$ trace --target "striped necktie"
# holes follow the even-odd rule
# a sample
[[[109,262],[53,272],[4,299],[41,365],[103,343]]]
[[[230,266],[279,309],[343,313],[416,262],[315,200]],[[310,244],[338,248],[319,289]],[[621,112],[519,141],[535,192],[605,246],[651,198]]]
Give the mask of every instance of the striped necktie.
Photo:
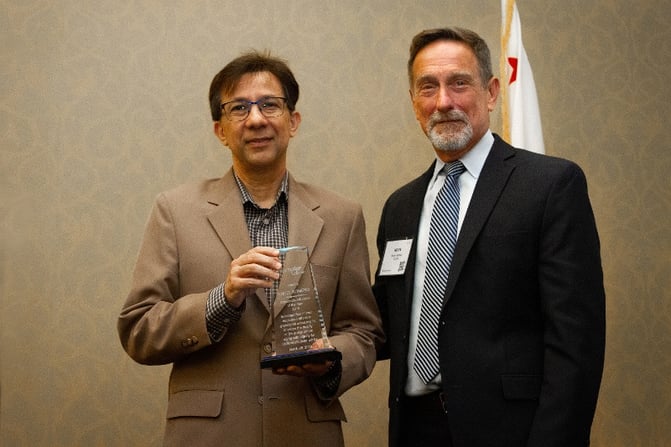
[[[436,377],[439,371],[438,344],[438,324],[442,307],[450,266],[457,238],[459,207],[459,187],[458,178],[466,169],[460,160],[444,166],[443,172],[447,172],[445,182],[438,194],[435,201],[431,217],[426,267],[419,323],[417,344],[413,369],[424,382],[428,383]]]

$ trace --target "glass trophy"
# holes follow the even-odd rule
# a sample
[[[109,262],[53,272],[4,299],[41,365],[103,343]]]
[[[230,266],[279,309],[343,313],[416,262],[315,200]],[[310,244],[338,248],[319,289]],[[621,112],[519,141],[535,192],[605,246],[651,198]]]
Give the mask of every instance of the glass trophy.
[[[276,292],[270,303],[271,313],[272,354],[261,359],[261,368],[276,368],[309,363],[321,363],[329,360],[334,361],[341,358],[341,353],[332,346],[328,338],[314,275],[306,246],[280,248],[280,260],[282,264]],[[321,347],[316,349],[312,346],[318,340],[322,340]]]

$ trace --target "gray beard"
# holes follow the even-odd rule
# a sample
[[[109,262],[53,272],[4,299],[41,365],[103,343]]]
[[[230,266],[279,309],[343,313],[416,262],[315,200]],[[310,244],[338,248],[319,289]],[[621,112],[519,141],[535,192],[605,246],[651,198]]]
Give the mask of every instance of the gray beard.
[[[471,140],[473,136],[473,129],[467,117],[463,112],[457,111],[451,111],[445,114],[437,112],[431,115],[428,125],[428,137],[433,146],[440,151],[449,152],[459,151],[465,148]],[[439,132],[435,127],[437,122],[444,118],[455,119],[460,119],[465,123],[465,127],[458,132],[445,135]]]

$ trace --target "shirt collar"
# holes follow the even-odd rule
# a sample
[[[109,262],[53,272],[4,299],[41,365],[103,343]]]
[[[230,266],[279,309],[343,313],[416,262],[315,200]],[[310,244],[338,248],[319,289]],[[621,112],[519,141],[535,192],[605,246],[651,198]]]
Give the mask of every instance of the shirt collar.
[[[490,130],[487,131],[480,140],[476,143],[474,147],[463,155],[460,159],[465,166],[466,170],[473,178],[477,180],[481,172],[487,157],[494,142],[494,138]],[[436,156],[436,163],[432,179],[432,183],[446,164],[441,159]]]
[[[234,177],[240,191],[243,205],[249,203],[257,207],[258,209],[258,205],[254,201],[251,195],[246,188],[243,182],[239,178],[233,170]],[[275,203],[281,200],[288,201],[288,170],[284,175],[284,176],[277,194]]]

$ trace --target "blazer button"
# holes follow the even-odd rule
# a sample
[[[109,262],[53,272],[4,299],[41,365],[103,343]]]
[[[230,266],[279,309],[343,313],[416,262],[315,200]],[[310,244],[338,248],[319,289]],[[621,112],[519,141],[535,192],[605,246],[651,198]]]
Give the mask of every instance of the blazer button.
[[[195,336],[191,337],[189,337],[183,340],[182,341],[182,347],[186,348],[191,347],[197,345],[199,341],[197,337]]]
[[[268,343],[263,346],[263,348],[264,352],[268,354],[272,353],[272,345],[269,343]]]

